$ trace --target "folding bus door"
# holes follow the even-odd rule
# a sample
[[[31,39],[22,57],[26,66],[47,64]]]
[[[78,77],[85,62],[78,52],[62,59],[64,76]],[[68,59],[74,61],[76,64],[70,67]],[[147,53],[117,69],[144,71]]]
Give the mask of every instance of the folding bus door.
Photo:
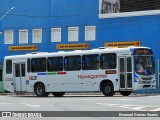
[[[26,82],[25,67],[25,63],[15,63],[14,66],[14,77],[15,91],[25,91],[26,89]]]
[[[132,70],[133,70],[132,67],[132,61],[131,57],[119,57],[119,74],[120,86],[120,90],[125,90],[132,89],[132,73],[133,75]]]

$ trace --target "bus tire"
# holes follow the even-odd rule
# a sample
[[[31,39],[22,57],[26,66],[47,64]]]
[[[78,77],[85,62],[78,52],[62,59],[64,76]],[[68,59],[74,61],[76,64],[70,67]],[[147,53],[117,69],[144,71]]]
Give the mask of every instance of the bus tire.
[[[66,93],[64,92],[53,92],[52,95],[53,93],[54,97],[61,97]]]
[[[34,89],[34,91],[38,98],[39,97],[48,97],[49,93],[46,93],[45,90],[45,86],[41,83],[40,83],[36,85]]]
[[[124,96],[128,96],[133,92],[131,91],[120,91],[120,94]]]
[[[102,86],[102,90],[101,88],[103,94],[106,96],[113,96],[115,93],[113,88],[113,84],[110,82],[106,83]]]

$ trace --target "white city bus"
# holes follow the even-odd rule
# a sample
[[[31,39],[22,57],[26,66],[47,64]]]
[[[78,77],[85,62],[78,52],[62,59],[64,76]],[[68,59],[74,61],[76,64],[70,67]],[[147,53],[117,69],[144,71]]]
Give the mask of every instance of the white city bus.
[[[7,56],[4,59],[4,86],[5,90],[12,92],[33,92],[39,97],[43,97],[48,96],[50,92],[56,97],[62,96],[66,93],[73,92],[102,92],[106,96],[113,96],[116,92],[120,92],[124,96],[130,95],[132,91],[144,89],[155,89],[156,87],[155,73],[154,60],[153,54],[151,49],[147,47],[130,47],[126,48],[101,48],[89,50],[79,50],[64,52],[65,51],[50,53],[37,53],[32,53],[23,55]]]

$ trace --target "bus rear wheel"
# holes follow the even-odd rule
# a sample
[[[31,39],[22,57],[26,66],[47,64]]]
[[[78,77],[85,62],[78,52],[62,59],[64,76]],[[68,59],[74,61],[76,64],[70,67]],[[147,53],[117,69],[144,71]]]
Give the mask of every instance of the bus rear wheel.
[[[101,89],[102,93],[106,96],[113,96],[115,94],[112,83],[108,82],[110,83],[105,83],[102,87]]]
[[[64,92],[53,92],[52,94],[56,97],[61,97],[66,93]]]
[[[124,96],[128,96],[133,92],[131,91],[120,91],[120,94]]]
[[[34,89],[34,91],[38,98],[39,97],[46,97],[50,94],[48,93],[46,93],[45,90],[45,86],[44,85],[40,83],[41,84],[37,84]]]

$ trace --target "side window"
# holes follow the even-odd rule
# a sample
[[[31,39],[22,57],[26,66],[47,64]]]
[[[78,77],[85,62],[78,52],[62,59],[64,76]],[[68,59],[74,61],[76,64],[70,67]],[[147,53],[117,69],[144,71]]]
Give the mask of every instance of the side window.
[[[101,57],[101,69],[115,69],[116,67],[116,54],[114,53],[109,53],[105,54],[102,54]]]
[[[25,77],[25,64],[21,64],[21,67],[22,77]]]
[[[12,72],[12,60],[7,60],[6,63],[6,74],[11,74]]]
[[[47,69],[49,72],[54,71],[63,71],[63,57],[49,57],[47,60]]]
[[[27,71],[29,74],[30,70],[30,59],[28,59],[27,62]]]
[[[46,72],[46,58],[32,58],[31,61],[31,72]]]
[[[19,64],[15,64],[15,77],[20,77],[20,68]]]
[[[131,57],[128,57],[127,60],[127,72],[131,72],[132,70],[132,62]]]
[[[64,65],[65,71],[74,71],[81,70],[81,56],[69,56],[65,57],[64,61]]]
[[[99,68],[99,55],[84,55],[82,58],[82,69],[85,70],[98,70]]]

